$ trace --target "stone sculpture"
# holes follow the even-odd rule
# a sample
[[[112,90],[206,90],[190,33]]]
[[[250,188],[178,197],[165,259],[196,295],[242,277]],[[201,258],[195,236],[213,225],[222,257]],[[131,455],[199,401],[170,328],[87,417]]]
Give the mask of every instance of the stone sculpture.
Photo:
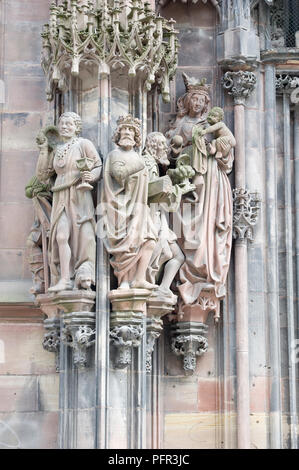
[[[50,227],[51,206],[52,196],[49,183],[41,183],[35,174],[30,180],[26,186],[25,193],[28,198],[32,199],[34,207],[34,222],[26,242],[28,259],[33,279],[33,285],[30,291],[35,295],[44,293],[48,286],[48,273],[47,250],[47,243]]]
[[[175,210],[179,205],[181,200],[182,192],[179,186],[174,186],[168,176],[169,184],[163,195],[162,204],[158,205],[154,203],[150,204],[152,217],[158,232],[158,241],[153,252],[148,270],[148,274],[149,280],[153,283],[158,283],[158,278],[163,266],[164,268],[163,275],[158,288],[154,293],[155,296],[175,297],[170,289],[171,284],[184,260],[184,256],[177,243],[177,237],[174,232],[170,230],[166,211],[170,212]],[[158,183],[160,178],[160,167],[164,168],[168,166],[170,162],[167,158],[167,152],[168,148],[166,139],[162,133],[158,132],[152,132],[147,137],[143,153],[143,157],[148,171],[150,183]]]
[[[128,115],[119,118],[117,129],[114,136],[114,141],[118,148],[109,153],[105,164],[102,196],[101,200],[103,208],[102,222],[105,235],[104,243],[108,252],[112,255],[111,264],[114,269],[114,273],[118,280],[119,289],[154,289],[156,285],[146,280],[146,273],[157,239],[157,231],[152,220],[147,204],[148,198],[148,174],[143,160],[134,149],[141,146],[140,121]]]
[[[186,259],[180,271],[181,284],[179,289],[184,305],[197,304],[202,290],[207,290],[215,293],[216,298],[223,298],[225,294],[225,285],[229,264],[232,235],[232,200],[230,184],[226,175],[231,171],[233,162],[233,148],[235,144],[235,138],[222,121],[223,115],[221,108],[213,108],[207,118],[207,108],[210,101],[208,88],[204,80],[197,82],[183,74],[186,87],[186,94],[178,100],[178,116],[173,126],[178,134],[182,137],[185,150],[191,157],[191,164],[195,173],[193,183],[196,187],[195,191],[184,196],[183,200],[182,209],[187,202],[190,206],[190,220],[186,220],[182,210],[181,215],[183,231],[182,249]],[[204,134],[215,133],[216,138],[210,143],[204,138]],[[171,128],[166,135],[171,136],[173,132]],[[185,120],[181,117],[184,108]],[[211,127],[205,126],[207,119]],[[186,148],[193,140],[192,147]],[[194,95],[197,105],[193,105]],[[196,113],[196,118],[191,117]],[[192,114],[190,119],[190,109]]]
[[[166,135],[170,141],[172,161],[182,159],[185,166],[189,163],[194,173],[191,190],[183,195],[179,214],[182,230],[180,244],[185,260],[179,271],[180,281],[178,287],[179,294],[178,321],[172,331],[173,339],[172,346],[175,353],[184,356],[184,370],[191,372],[195,369],[196,357],[207,350],[207,341],[204,335],[208,332],[205,324],[209,312],[214,312],[215,322],[219,316],[219,302],[226,294],[226,280],[229,267],[232,241],[233,213],[231,188],[227,175],[232,169],[233,161],[233,148],[236,144],[235,138],[223,121],[223,112],[221,108],[215,107],[207,114],[209,102],[209,90],[204,80],[199,82],[183,75],[187,93],[178,99],[178,116]],[[213,133],[213,139],[210,143],[205,136]],[[186,177],[191,175],[186,170],[182,172]],[[181,141],[175,134],[181,136]],[[171,169],[167,172],[171,175]]]
[[[50,153],[48,139],[44,133],[40,133],[37,139],[40,151],[37,167],[37,177],[40,182],[47,183],[51,177],[55,177],[55,183],[51,189],[53,193],[53,200],[50,223],[49,246],[48,254],[51,277],[51,283],[50,292],[76,289],[89,289],[91,284],[95,284],[95,252],[96,248],[95,235],[94,205],[91,193],[89,189],[78,187],[81,182],[94,183],[100,178],[102,164],[99,155],[91,141],[78,137],[81,130],[81,118],[76,113],[66,112],[59,118],[58,130],[61,141]],[[84,171],[79,172],[83,159],[85,162]]]
[[[177,103],[178,111],[175,121],[171,124],[170,129],[165,133],[166,137],[169,141],[176,135],[180,135],[183,139],[183,146],[185,147],[192,144],[192,133],[193,127],[197,124],[204,124],[206,120],[206,117],[210,100],[208,87],[205,85],[206,81],[205,79],[198,82],[196,79],[189,77],[184,72],[182,75],[186,89],[186,93],[178,99]]]

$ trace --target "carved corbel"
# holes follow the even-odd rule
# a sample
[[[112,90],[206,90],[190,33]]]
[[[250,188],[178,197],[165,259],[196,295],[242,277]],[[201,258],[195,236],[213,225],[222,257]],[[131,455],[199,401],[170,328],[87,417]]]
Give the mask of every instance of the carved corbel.
[[[172,331],[171,348],[175,355],[179,356],[183,356],[183,367],[187,374],[191,374],[195,371],[197,358],[205,353],[208,347],[208,342],[206,337],[208,329],[208,326],[200,322],[179,322],[172,326]]]
[[[59,372],[60,352],[60,322],[59,318],[50,318],[45,320],[44,321],[44,326],[45,330],[43,342],[42,344],[44,349],[55,354],[56,371]]]
[[[196,304],[183,306],[182,310],[177,315],[177,322],[171,326],[171,348],[175,355],[179,356],[183,356],[183,368],[187,374],[191,374],[195,371],[196,365],[196,359],[207,351],[208,347],[207,335],[208,331],[208,326],[206,323],[209,313],[213,313],[215,323],[218,323],[220,315],[220,301],[213,292],[207,290],[203,290]]]
[[[61,339],[62,343],[69,347],[73,348],[73,363],[79,368],[84,368],[87,364],[87,351],[95,342],[95,312],[73,312],[62,315],[64,327],[61,332]]]
[[[161,333],[163,330],[163,323],[161,319],[152,317],[147,319],[146,342],[146,373],[151,373],[152,369],[152,356],[154,349],[155,344],[157,339],[159,338]]]
[[[238,71],[229,71],[225,73],[222,79],[222,83],[224,88],[228,91],[228,94],[233,96],[235,104],[244,104],[246,99],[250,96],[255,87],[257,81],[256,76],[253,72],[245,71],[242,70]]]
[[[254,233],[253,228],[257,223],[261,205],[261,196],[256,192],[250,192],[246,189],[242,188],[238,188],[233,190],[233,238],[237,240],[238,243],[245,243],[248,241],[253,242],[254,238]]]
[[[163,330],[163,324],[162,317],[170,314],[174,311],[177,301],[177,296],[173,295],[169,297],[157,294],[159,295],[153,295],[148,299],[147,304],[147,329],[146,333],[147,337],[146,362],[146,372],[149,374],[152,370],[152,355],[156,341],[160,336],[160,335]]]
[[[281,74],[277,76],[276,77],[276,89],[277,93],[285,93],[289,94],[290,98],[290,102],[295,105],[299,103],[299,77],[297,76],[290,75],[286,74]]]
[[[110,291],[109,296],[112,306],[112,311],[110,315],[110,339],[116,350],[115,365],[118,368],[124,368],[131,364],[132,360],[132,349],[140,346],[142,338],[145,332],[145,320],[146,298],[150,295],[150,291],[143,289],[118,289]]]
[[[46,330],[43,342],[43,346],[46,350],[56,353],[56,367],[58,372],[60,345],[60,336],[62,343],[74,348],[74,364],[80,367],[86,365],[86,349],[90,347],[94,342],[95,313],[90,311],[94,309],[95,292],[88,290],[74,290],[70,291],[62,291],[58,293],[49,293],[36,296],[36,302],[48,318],[43,322]],[[62,322],[62,330],[59,329]]]

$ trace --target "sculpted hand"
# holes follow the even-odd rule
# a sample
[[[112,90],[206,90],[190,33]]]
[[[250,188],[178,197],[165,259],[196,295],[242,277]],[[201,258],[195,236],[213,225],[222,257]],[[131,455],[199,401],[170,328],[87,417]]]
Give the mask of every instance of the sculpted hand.
[[[170,194],[172,191],[173,185],[171,180],[168,176],[167,180],[166,193],[166,194]]]
[[[49,147],[48,146],[48,141],[46,137],[43,132],[41,132],[37,135],[36,140],[36,142],[38,146],[40,149]]]

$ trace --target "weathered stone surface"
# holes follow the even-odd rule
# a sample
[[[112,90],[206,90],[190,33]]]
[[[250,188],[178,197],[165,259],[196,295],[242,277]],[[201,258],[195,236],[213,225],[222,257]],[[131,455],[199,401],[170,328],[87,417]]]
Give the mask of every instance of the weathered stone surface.
[[[7,84],[7,97],[6,109],[12,112],[16,113],[39,112],[46,111],[47,107],[44,97],[45,80],[41,78],[10,77]]]
[[[199,7],[198,5],[188,4],[188,8],[183,2],[178,2],[174,3],[169,1],[168,5],[161,9],[161,13],[163,17],[170,18],[174,18],[177,22],[179,26],[186,24],[194,26],[203,27],[207,28],[215,26],[217,15],[216,11],[213,6],[208,3]]]
[[[216,439],[217,433],[216,431],[222,428],[221,420],[218,414],[210,413],[167,413],[165,416],[165,441],[164,439],[165,448],[170,449],[207,449],[220,447]],[[176,436],[180,436],[179,442]]]
[[[198,381],[197,377],[163,377],[164,408],[165,412],[169,413],[169,412],[173,413],[180,412],[185,413],[198,411]]]
[[[35,145],[36,130],[41,127],[43,118],[42,114],[25,112],[13,113],[3,113],[2,136],[2,151],[10,151],[14,150],[19,151],[31,151],[36,152],[36,143]]]
[[[8,0],[7,3],[6,15],[10,20],[12,22],[23,22],[44,23],[48,18],[49,12],[50,0],[30,0],[26,1],[26,8],[24,8],[24,4],[22,0]]]
[[[44,350],[42,346],[42,341],[44,332],[42,324],[29,324],[1,323],[0,340],[4,342],[5,362],[0,364],[0,374],[27,375],[51,374],[55,373],[54,355]]]
[[[41,29],[41,25],[36,23],[31,23],[29,28],[27,23],[11,22],[5,33],[6,41],[6,61],[8,64],[18,62],[23,63],[23,74],[24,72],[24,62],[31,63],[37,63],[39,66],[39,60],[41,49],[41,43],[40,39]],[[21,43],[23,47],[19,47]]]
[[[7,412],[29,412],[38,411],[38,395],[37,378],[33,376],[0,376],[0,413]]]
[[[28,182],[32,175],[34,170],[34,164],[36,160],[36,152],[14,151],[10,152],[3,152],[1,159],[1,185],[0,194],[1,202],[28,202],[25,197],[24,188],[26,183]],[[11,181],[14,180],[15,184],[13,186]]]
[[[29,231],[33,221],[33,216],[31,206],[25,201],[21,203],[0,204],[0,223],[3,227],[5,222],[5,230],[0,230],[0,246],[7,249],[17,249],[21,250],[25,247],[26,235]],[[24,230],[16,230],[16,226],[22,227]]]
[[[214,30],[205,29],[189,28],[185,28],[180,30],[179,36],[179,40],[181,45],[179,52],[179,59],[178,66],[192,66],[200,60],[200,65],[204,67],[210,65],[211,59],[214,55],[214,43],[215,35]],[[196,42],[197,47],[193,47]]]
[[[59,408],[59,374],[55,373],[55,374],[42,375],[37,377],[38,389],[38,405],[39,411],[57,411]]]
[[[31,413],[26,412],[22,413],[0,413],[0,449],[54,449],[58,447],[58,443],[57,439],[58,433],[58,425],[59,417],[58,412],[52,412],[46,413],[37,412]]]
[[[19,249],[20,250],[14,249],[0,249],[0,266],[3,268],[0,268],[0,280],[8,280],[6,279],[15,280],[19,280],[23,278],[24,256],[24,251]]]

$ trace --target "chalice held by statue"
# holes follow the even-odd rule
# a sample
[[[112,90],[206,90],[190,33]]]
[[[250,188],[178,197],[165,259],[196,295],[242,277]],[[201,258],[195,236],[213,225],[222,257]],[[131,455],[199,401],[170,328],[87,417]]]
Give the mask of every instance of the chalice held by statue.
[[[86,157],[83,157],[83,158],[76,160],[76,164],[79,171],[82,173],[86,171],[90,171],[92,170],[94,161]],[[82,183],[77,186],[77,189],[84,191],[93,189],[92,185],[85,181],[84,175],[82,175]]]

